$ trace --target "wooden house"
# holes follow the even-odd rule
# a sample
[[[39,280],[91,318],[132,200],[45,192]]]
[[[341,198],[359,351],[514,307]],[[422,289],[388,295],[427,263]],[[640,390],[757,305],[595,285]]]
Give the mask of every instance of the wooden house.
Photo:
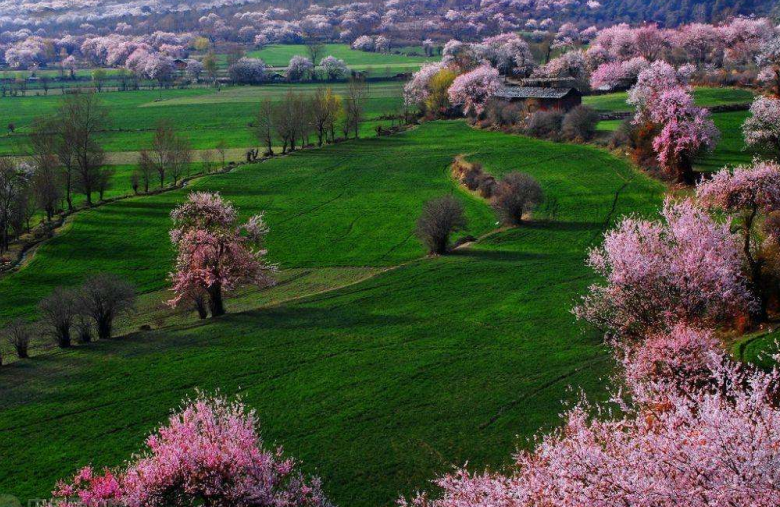
[[[582,104],[582,93],[575,88],[571,87],[514,86],[504,86],[494,95],[494,99],[503,100],[512,103],[517,103],[521,102],[526,104],[530,110],[558,110],[566,112]]]

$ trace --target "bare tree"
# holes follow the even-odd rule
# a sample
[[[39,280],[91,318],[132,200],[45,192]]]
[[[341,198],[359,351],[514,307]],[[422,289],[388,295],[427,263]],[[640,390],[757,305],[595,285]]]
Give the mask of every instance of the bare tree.
[[[10,322],[5,329],[5,335],[8,342],[14,349],[18,358],[21,359],[29,358],[29,346],[32,335],[32,325],[29,323],[21,319],[17,319]]]
[[[106,339],[111,337],[114,319],[122,313],[128,312],[134,307],[136,296],[134,287],[128,282],[114,274],[104,273],[88,278],[79,291],[79,299],[78,303],[80,313],[91,317],[94,322],[99,339]]]
[[[45,324],[50,328],[54,340],[57,345],[62,348],[70,347],[72,342],[71,335],[71,328],[77,313],[76,309],[77,298],[76,294],[73,290],[57,287],[53,292],[39,303],[39,308]]]
[[[27,206],[26,200],[28,196],[24,195],[29,191],[28,179],[28,175],[18,167],[15,161],[9,158],[0,158],[0,253],[8,249],[10,241],[10,231],[18,222],[19,207],[23,205]]]
[[[309,137],[312,131],[313,121],[311,108],[309,102],[303,94],[295,94],[293,101],[293,121],[295,137],[300,143],[302,149],[308,144]]]
[[[164,185],[166,174],[172,179],[175,186],[188,167],[192,159],[192,151],[188,141],[177,133],[170,122],[162,119],[157,126],[152,144],[152,148],[148,155],[152,161],[159,177],[161,189]]]
[[[63,181],[63,175],[60,170],[60,165],[57,155],[57,134],[54,125],[49,121],[39,120],[33,122],[28,140],[28,153],[33,167],[32,188],[37,205],[46,213],[46,217],[50,222],[57,208],[57,203],[62,199]]]
[[[544,195],[539,183],[529,175],[521,172],[514,172],[505,175],[498,183],[494,189],[492,205],[497,212],[503,224],[508,225],[521,225],[525,215],[542,203]]]
[[[295,95],[289,90],[282,100],[274,105],[274,109],[272,118],[276,134],[282,141],[282,154],[287,153],[288,144],[291,150],[295,149],[296,134],[295,129]]]
[[[145,193],[149,193],[149,187],[152,176],[156,170],[155,164],[150,153],[146,150],[142,150],[139,154],[139,158],[137,171],[141,181],[143,184]]]
[[[328,132],[330,132],[332,138],[334,125],[341,108],[341,102],[338,96],[335,95],[330,87],[326,88],[320,87],[315,92],[311,99],[309,108],[311,112],[313,126],[318,138],[318,146],[322,146],[323,141],[327,141]]]
[[[308,38],[306,42],[305,42],[310,61],[316,67],[325,49],[325,45],[321,42]]]
[[[273,155],[273,148],[274,118],[274,107],[270,99],[265,98],[261,103],[253,126],[254,132],[259,142],[266,145],[266,155]]]
[[[203,172],[207,173],[211,173],[214,168],[214,153],[210,150],[203,150],[200,154],[201,164],[202,162],[202,168]]]
[[[217,144],[215,148],[220,158],[221,162],[221,169],[224,170],[226,166],[226,161],[227,145],[224,140],[220,140]]]
[[[417,222],[416,233],[418,237],[423,243],[431,254],[441,255],[446,254],[449,249],[450,237],[453,232],[464,229],[467,223],[463,206],[460,201],[450,195],[428,201],[424,204],[422,213]]]
[[[104,169],[105,153],[97,141],[97,135],[106,128],[108,121],[108,112],[94,93],[78,93],[65,96],[58,112],[58,119],[61,123],[62,135],[62,149],[71,151],[65,158],[75,164],[77,182],[86,198],[88,207],[92,205],[92,194],[96,189],[102,177],[101,173]]]
[[[360,125],[363,119],[365,101],[368,95],[366,86],[364,81],[352,78],[347,87],[347,92],[345,102],[345,121],[347,125],[346,130],[350,130],[354,133],[354,137],[358,139]]]

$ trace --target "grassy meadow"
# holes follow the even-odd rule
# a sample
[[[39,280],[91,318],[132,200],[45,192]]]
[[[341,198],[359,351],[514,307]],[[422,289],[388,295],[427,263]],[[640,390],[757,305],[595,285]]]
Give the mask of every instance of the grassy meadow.
[[[237,394],[259,412],[264,436],[304,462],[305,469],[323,476],[326,491],[339,506],[386,506],[457,464],[498,467],[509,462],[511,450],[542,428],[557,424],[562,400],[578,396],[566,387],[581,388],[599,399],[611,365],[597,332],[580,327],[569,312],[577,297],[596,278],[583,262],[588,247],[597,244],[605,227],[629,212],[650,213],[659,206],[663,187],[597,148],[558,144],[471,129],[463,122],[433,122],[396,136],[353,141],[238,168],[230,173],[204,177],[185,190],[121,201],[76,215],[64,233],[42,246],[24,269],[0,280],[0,320],[19,315],[33,316],[37,300],[59,284],[76,284],[94,271],[113,271],[134,282],[142,292],[142,310],[123,323],[125,330],[149,323],[153,329],[41,356],[0,368],[0,489],[24,499],[46,495],[56,479],[91,461],[96,466],[120,464],[181,399],[199,388]],[[243,217],[264,210],[271,230],[267,247],[282,270],[279,286],[264,292],[249,291],[228,303],[229,316],[204,323],[161,309],[173,254],[167,236],[170,210],[192,190],[218,191],[237,205]],[[495,217],[485,202],[461,190],[449,176],[448,165],[458,153],[480,162],[494,175],[519,169],[539,179],[548,199],[528,226],[495,232]],[[470,224],[462,233],[482,238],[447,258],[425,258],[412,230],[424,200],[452,192],[464,203]]]
[[[438,60],[438,57],[424,57],[422,48],[411,47],[403,48],[398,54],[392,53],[387,54],[354,50],[348,45],[342,44],[325,44],[320,57],[333,56],[344,61],[353,70],[365,72],[371,77],[384,77],[393,76],[400,73],[407,73],[417,71],[424,63]],[[247,56],[263,59],[268,65],[277,68],[286,67],[293,56],[298,55],[308,57],[309,56],[306,46],[302,45],[270,45],[258,50],[248,52]]]

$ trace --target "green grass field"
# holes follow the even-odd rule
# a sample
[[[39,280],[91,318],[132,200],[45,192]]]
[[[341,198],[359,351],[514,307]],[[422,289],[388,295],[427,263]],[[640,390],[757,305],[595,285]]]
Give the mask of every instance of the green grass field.
[[[694,90],[694,95],[697,105],[704,107],[709,107],[723,105],[751,103],[753,99],[753,93],[747,90],[731,88],[707,88],[699,87]],[[598,111],[608,112],[613,111],[617,112],[632,111],[633,109],[626,101],[628,96],[627,92],[609,93],[608,94],[587,96],[583,98],[583,104],[592,107]]]
[[[266,441],[282,444],[311,471],[320,474],[333,501],[344,506],[390,505],[399,496],[426,487],[428,480],[468,460],[473,467],[505,465],[512,449],[540,429],[557,423],[561,399],[577,397],[566,386],[579,387],[599,399],[611,365],[597,332],[577,326],[569,308],[595,277],[583,262],[588,247],[597,243],[604,228],[624,213],[654,211],[660,203],[662,187],[601,150],[473,130],[461,122],[434,122],[397,136],[349,142],[273,160],[198,180],[190,189],[219,191],[248,215],[265,209],[271,230],[268,241],[271,258],[283,268],[281,285],[264,293],[250,292],[227,305],[234,313],[213,322],[169,320],[161,326],[145,311],[131,317],[125,327],[148,323],[157,329],[48,354],[0,368],[0,490],[24,499],[46,495],[55,480],[84,464],[117,465],[138,449],[144,435],[164,419],[169,409],[197,387],[241,396],[259,412]],[[170,209],[185,198],[187,190],[118,202],[78,215],[65,232],[42,247],[25,269],[0,280],[0,319],[34,314],[36,301],[58,284],[74,284],[95,271],[114,271],[139,285],[144,309],[160,308],[172,259],[167,233]],[[411,232],[423,201],[452,191],[464,202],[470,224],[464,233],[479,236],[494,230],[495,216],[485,203],[461,191],[448,176],[451,158],[463,152],[495,174],[518,169],[537,177],[549,198],[531,225],[491,235],[449,257],[428,260]]]
[[[418,68],[422,63],[439,59],[420,56],[411,56],[407,54],[386,54],[354,50],[345,44],[326,44],[320,57],[332,56],[341,59],[352,68],[363,66],[406,65],[417,64]],[[297,55],[309,57],[306,45],[270,45],[262,49],[249,52],[247,56],[263,59],[269,65],[275,67],[286,67],[293,56]],[[422,48],[419,48],[418,53],[422,54]]]
[[[194,149],[213,149],[220,140],[224,140],[229,147],[242,148],[257,146],[257,142],[247,126],[253,121],[259,102],[266,97],[276,100],[281,99],[289,90],[302,93],[312,93],[320,84],[274,85],[252,87],[228,87],[221,90],[207,89],[165,90],[161,94],[157,91],[112,92],[101,94],[101,99],[110,111],[111,130],[99,136],[104,148],[109,151],[131,151],[149,148],[156,123],[160,120],[169,120],[189,139]],[[59,96],[44,97],[9,97],[0,99],[0,125],[12,123],[17,127],[15,133],[0,135],[0,155],[15,154],[25,142],[28,129],[34,118],[52,113],[60,102]],[[365,107],[366,121],[363,126],[363,135],[370,135],[377,124],[377,117],[398,113],[402,104],[402,82],[373,82],[368,85],[369,95]],[[336,93],[343,93],[346,85],[342,83],[330,84]]]

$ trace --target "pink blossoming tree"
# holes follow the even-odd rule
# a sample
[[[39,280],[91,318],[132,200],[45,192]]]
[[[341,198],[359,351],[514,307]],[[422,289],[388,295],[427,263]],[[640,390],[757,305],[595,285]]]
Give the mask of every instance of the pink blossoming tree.
[[[663,221],[651,221],[633,217],[626,218],[605,235],[604,245],[589,252],[588,264],[605,279],[605,285],[593,284],[574,311],[577,317],[618,336],[635,338],[667,330],[677,322],[682,321],[705,327],[746,312],[753,307],[754,302],[742,270],[742,260],[738,238],[730,231],[730,222],[717,222],[702,209],[690,201],[674,202],[667,199],[661,213]]]
[[[742,235],[742,249],[744,257],[747,262],[755,291],[761,294],[761,305],[760,318],[766,318],[766,296],[762,279],[762,270],[764,261],[758,251],[756,224],[759,218],[780,209],[780,166],[773,162],[756,162],[751,166],[742,166],[732,170],[724,169],[718,172],[712,179],[701,184],[697,189],[699,201],[710,208],[721,210],[740,219],[735,221]]]
[[[170,233],[171,239],[178,251],[175,271],[171,275],[175,297],[168,303],[175,307],[184,300],[207,294],[212,317],[225,314],[223,293],[247,284],[266,287],[274,283],[275,266],[269,265],[264,259],[266,252],[262,247],[263,240],[268,231],[261,215],[253,216],[244,225],[239,225],[237,213],[232,204],[223,200],[218,193],[193,192],[185,203],[173,210],[171,214],[174,226]]]
[[[479,114],[483,109],[488,99],[499,90],[500,86],[499,74],[498,70],[487,65],[483,65],[471,71],[457,77],[453,82],[448,91],[451,104],[462,105],[465,114]]]
[[[256,415],[239,402],[230,402],[223,398],[209,398],[199,394],[197,399],[187,402],[185,407],[171,416],[167,424],[150,435],[146,441],[146,449],[128,463],[125,469],[115,474],[109,471],[97,476],[89,466],[78,472],[71,483],[59,483],[53,493],[56,500],[72,506],[76,500],[86,507],[106,507],[113,505],[128,507],[188,507],[194,505],[217,507],[330,507],[317,478],[306,478],[299,472],[296,461],[283,457],[281,449],[267,450],[259,434]]]
[[[746,145],[780,162],[780,99],[761,96],[755,100],[750,109],[751,115],[742,126]]]
[[[706,109],[695,106],[692,95],[685,88],[677,87],[663,91],[657,99],[649,104],[649,120],[659,127],[660,131],[653,141],[653,146],[660,164],[663,169],[676,177],[677,181],[692,184],[696,178],[693,168],[693,163],[698,156],[714,149],[720,136],[719,132]]]

